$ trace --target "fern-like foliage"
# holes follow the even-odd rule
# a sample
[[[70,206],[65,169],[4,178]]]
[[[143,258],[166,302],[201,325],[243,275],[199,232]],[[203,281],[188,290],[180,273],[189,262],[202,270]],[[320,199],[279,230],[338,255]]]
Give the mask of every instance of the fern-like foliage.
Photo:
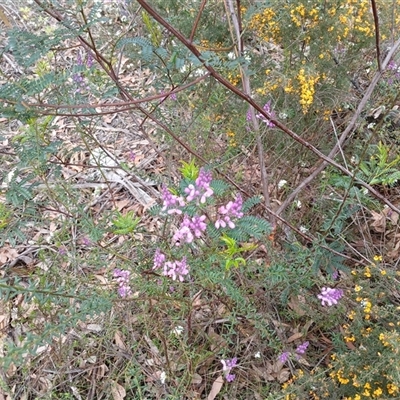
[[[213,190],[215,195],[218,196],[222,196],[230,187],[225,181],[219,180],[212,180],[210,185]]]
[[[242,211],[245,213],[249,212],[252,207],[253,209],[253,207],[261,202],[261,200],[260,196],[253,196],[245,201],[242,206]]]
[[[238,241],[247,241],[251,237],[256,239],[260,239],[264,236],[272,231],[272,227],[269,222],[264,219],[249,215],[251,216],[245,216],[235,222],[236,225],[234,229],[229,232],[229,236],[233,238]]]
[[[138,55],[142,60],[147,62],[151,62],[154,56],[155,49],[152,43],[147,39],[143,37],[130,37],[121,39],[116,46],[119,48],[123,47],[129,50],[129,48],[133,48],[134,52],[128,54],[133,58],[137,58]],[[140,49],[140,54],[137,53],[137,47],[141,48]],[[136,52],[136,57],[135,55]]]
[[[62,28],[56,30],[50,34],[46,34],[42,32],[38,35],[24,30],[14,29],[8,31],[8,44],[5,51],[11,52],[20,66],[24,68],[30,67],[38,60],[46,54],[53,48],[57,46],[65,40],[76,36],[81,32],[72,30],[70,29]]]
[[[213,224],[208,224],[206,230],[207,234],[211,239],[216,240],[221,236],[221,234],[219,230],[217,230]]]

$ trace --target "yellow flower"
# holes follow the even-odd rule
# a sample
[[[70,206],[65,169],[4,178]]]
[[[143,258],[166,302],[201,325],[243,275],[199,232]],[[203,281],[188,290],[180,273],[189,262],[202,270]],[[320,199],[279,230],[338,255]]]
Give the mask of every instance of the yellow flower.
[[[378,388],[374,390],[373,395],[373,397],[380,397],[382,395],[383,391],[379,386]]]
[[[387,389],[389,394],[391,395],[395,394],[399,391],[399,387],[396,385],[392,383],[388,383],[390,384],[387,384]]]
[[[356,293],[357,292],[358,292],[362,290],[362,287],[358,285],[356,285],[354,289]]]
[[[382,270],[380,272],[382,276],[383,274],[383,276],[387,275],[387,274],[386,270]]]
[[[378,262],[383,260],[382,256],[378,255],[374,255],[373,260],[374,258],[374,261]]]
[[[347,317],[351,320],[353,320],[356,314],[357,313],[353,310],[352,310],[349,312]]]

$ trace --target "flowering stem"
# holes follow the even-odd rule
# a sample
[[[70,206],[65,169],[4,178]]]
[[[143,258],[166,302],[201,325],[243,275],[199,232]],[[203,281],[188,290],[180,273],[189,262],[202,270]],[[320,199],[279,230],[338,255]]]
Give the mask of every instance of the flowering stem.
[[[271,207],[269,192],[268,188],[269,186],[269,181],[266,168],[263,145],[262,143],[260,131],[259,122],[255,114],[255,110],[252,106],[250,109],[251,120],[256,137],[256,141],[258,153],[259,167],[260,167],[262,188],[266,209],[270,209]],[[243,51],[239,21],[236,14],[232,0],[226,0],[229,10],[229,15],[231,16],[233,25],[235,31],[239,56],[243,56]],[[249,96],[251,95],[251,89],[249,76],[247,72],[247,66],[243,65],[240,65],[240,69],[242,77],[243,92]],[[276,222],[273,214],[269,213],[270,221],[273,226],[275,226]],[[240,8],[236,11],[240,14]]]

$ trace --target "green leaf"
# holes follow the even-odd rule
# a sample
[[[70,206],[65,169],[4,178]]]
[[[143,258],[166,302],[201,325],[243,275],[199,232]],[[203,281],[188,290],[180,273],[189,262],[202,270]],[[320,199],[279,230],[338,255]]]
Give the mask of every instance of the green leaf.
[[[133,211],[129,211],[126,215],[124,215],[119,212],[117,214],[117,218],[114,220],[112,222],[114,226],[113,231],[114,234],[118,234],[122,235],[131,233],[135,230],[137,226],[140,221],[139,217],[134,218],[134,213]]]
[[[180,171],[184,178],[187,179],[194,181],[198,176],[199,174],[199,167],[195,165],[195,162],[193,158],[189,163],[185,162],[186,161],[181,161],[182,166],[180,169]]]

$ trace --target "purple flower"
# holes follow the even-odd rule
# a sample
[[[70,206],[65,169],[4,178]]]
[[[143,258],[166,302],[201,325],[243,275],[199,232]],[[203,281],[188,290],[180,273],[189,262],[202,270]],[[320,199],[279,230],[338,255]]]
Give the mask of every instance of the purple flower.
[[[88,52],[86,66],[90,69],[93,65],[93,58],[90,52],[89,54]]]
[[[226,378],[227,382],[231,382],[235,379],[235,375],[233,374],[231,374],[231,370],[235,367],[237,366],[237,359],[235,356],[233,359],[221,360],[221,362],[223,366],[223,371],[225,374],[225,380]]]
[[[82,57],[80,53],[77,54],[76,64],[79,66],[83,66],[83,64]]]
[[[59,254],[62,255],[63,255],[67,254],[67,250],[65,246],[60,246],[58,249]]]
[[[116,269],[115,269],[113,273],[114,278],[116,278],[119,287],[118,289],[118,293],[121,297],[125,297],[130,296],[132,292],[129,283],[130,276],[130,272],[126,270]]]
[[[206,202],[206,198],[212,196],[214,192],[210,186],[211,180],[212,182],[212,177],[211,172],[205,170],[205,169],[201,168],[199,174],[198,178],[196,179],[195,184],[191,184],[184,190],[187,195],[187,201],[190,202],[195,199],[200,198],[200,203],[204,204]]]
[[[218,230],[220,227],[224,228],[228,225],[231,229],[235,229],[235,225],[231,218],[235,218],[240,219],[244,215],[241,210],[243,203],[242,198],[240,194],[238,194],[234,202],[230,201],[226,206],[222,206],[218,209],[219,217],[215,223],[215,226]]]
[[[397,71],[398,70],[398,66],[396,62],[393,60],[392,60],[388,63],[387,68],[389,70]]]
[[[337,280],[339,276],[339,272],[340,271],[336,270],[332,273],[332,278],[333,280]]]
[[[320,294],[316,296],[321,300],[322,307],[323,306],[327,305],[329,306],[336,305],[340,299],[343,295],[343,290],[340,289],[323,287]]]
[[[189,269],[187,263],[186,264],[186,259],[185,257],[180,261],[171,262],[169,261],[165,262],[163,271],[163,275],[171,277],[174,280],[178,279],[182,282],[184,281],[184,277],[189,274]]]
[[[289,358],[290,352],[288,351],[283,352],[278,358],[279,360],[282,364],[285,364]]]
[[[295,349],[296,354],[302,355],[305,354],[306,351],[309,345],[309,341],[307,341],[298,346],[296,350]]]
[[[135,153],[131,150],[130,149],[129,155],[128,157],[131,162],[134,162],[136,158],[136,157]]]
[[[159,248],[157,248],[154,256],[154,260],[153,269],[159,268],[163,266],[166,259],[166,256],[162,253],[161,252]]]
[[[270,117],[274,119],[276,118],[276,114],[275,113],[271,108],[271,101],[268,101],[263,107],[263,109],[267,115],[272,116]],[[274,126],[275,128],[275,124],[273,123],[263,115],[259,113],[255,115],[257,116],[256,117],[260,119],[264,122],[266,123],[267,127],[273,128]]]
[[[91,242],[89,238],[85,236],[85,237],[82,238],[82,243],[86,246],[90,246],[91,244]]]
[[[174,195],[168,190],[166,186],[162,186],[162,192],[163,206],[162,211],[168,210],[167,213],[170,214],[176,213],[177,214],[182,214],[182,211],[178,208],[175,207],[177,206],[182,207],[186,204],[185,203],[182,197],[177,197],[179,196]]]
[[[251,116],[251,112],[252,111],[248,110],[246,115],[246,119],[247,121],[251,121],[252,117]]]
[[[173,242],[174,240],[176,246],[179,246],[182,242],[191,243],[195,237],[199,238],[206,229],[206,225],[204,221],[206,220],[206,215],[199,216],[195,216],[191,218],[185,215],[180,227],[176,232],[173,237]]]

